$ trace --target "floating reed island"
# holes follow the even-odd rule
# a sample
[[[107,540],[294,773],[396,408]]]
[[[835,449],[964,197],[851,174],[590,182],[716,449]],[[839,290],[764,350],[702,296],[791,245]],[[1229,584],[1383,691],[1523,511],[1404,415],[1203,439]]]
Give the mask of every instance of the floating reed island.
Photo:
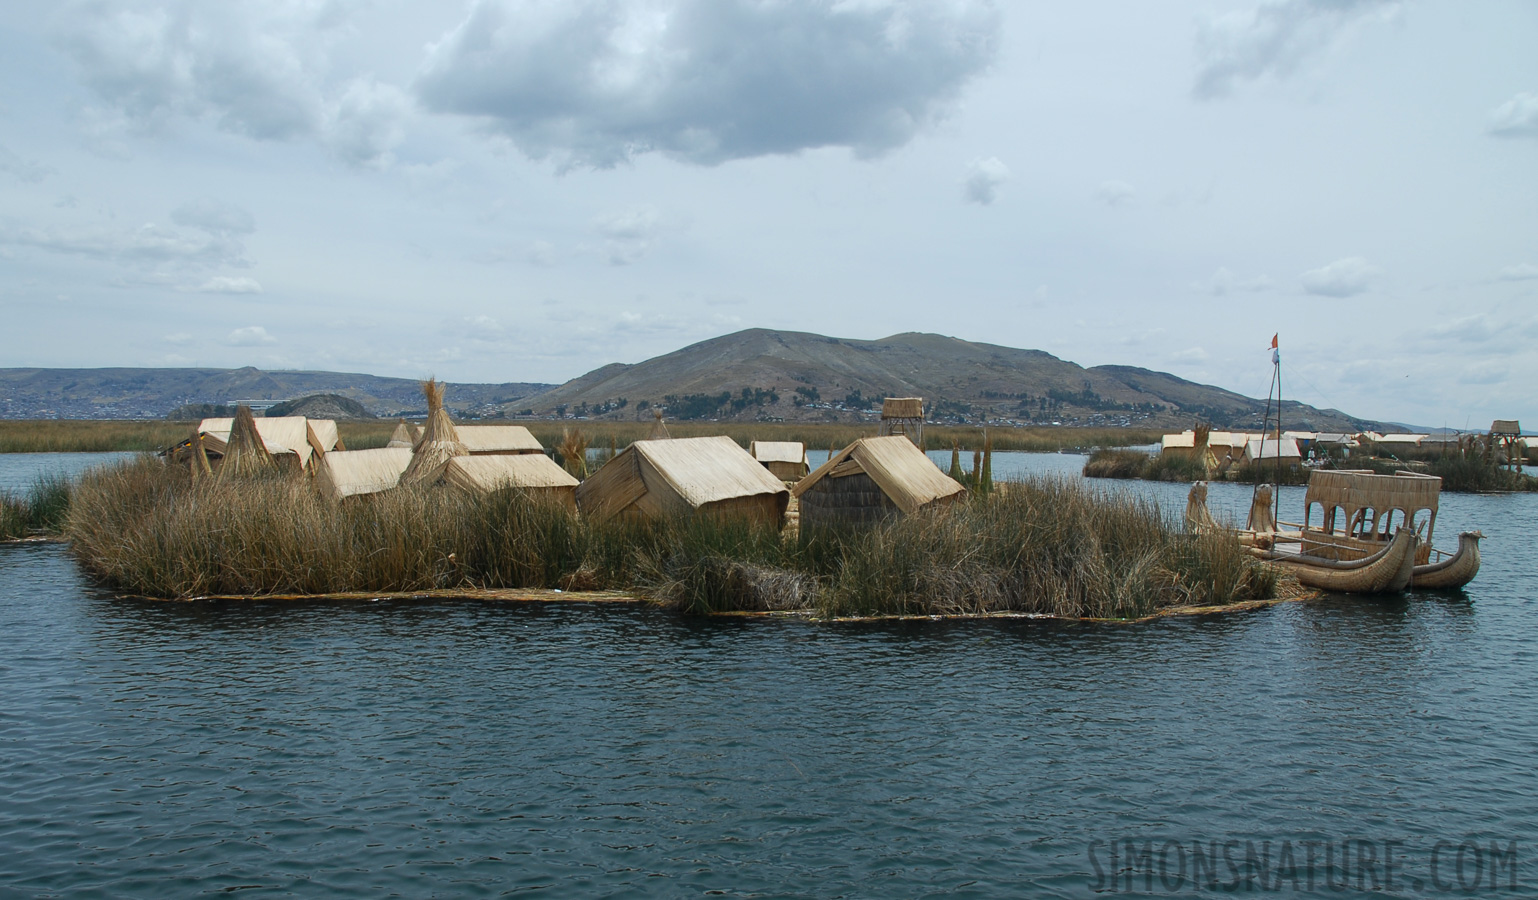
[[[88,473],[73,490],[62,530],[83,566],[111,588],[126,594],[167,598],[417,594],[474,597],[497,591],[611,592],[691,613],[790,612],[826,617],[1028,614],[1129,620],[1176,609],[1230,607],[1289,596],[1275,568],[1252,557],[1228,537],[1177,532],[1154,503],[1063,480],[1039,479],[993,485],[987,453],[960,482],[941,472],[907,436],[861,437],[791,486],[785,478],[804,465],[804,449],[759,446],[756,458],[729,437],[670,438],[658,419],[655,438],[608,450],[605,464],[589,474],[585,438],[565,434],[557,464],[523,433],[475,434],[443,413],[441,388],[427,387],[432,414],[422,431],[400,428],[391,447],[341,451],[322,433],[307,455],[273,453],[248,411],[189,438],[161,459],[145,458]]]

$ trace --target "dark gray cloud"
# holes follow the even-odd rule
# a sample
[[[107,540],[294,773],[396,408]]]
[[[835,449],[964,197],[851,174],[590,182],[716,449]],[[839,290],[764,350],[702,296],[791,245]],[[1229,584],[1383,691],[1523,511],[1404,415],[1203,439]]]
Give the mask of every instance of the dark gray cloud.
[[[975,161],[969,166],[963,189],[964,199],[968,202],[984,205],[991,205],[997,198],[1004,184],[1009,180],[1011,173],[1005,164],[995,157]]]
[[[1211,18],[1199,26],[1197,37],[1198,66],[1193,92],[1201,100],[1226,96],[1238,82],[1256,80],[1266,76],[1284,77],[1292,73],[1307,58],[1329,46],[1344,28],[1368,17],[1389,15],[1397,10],[1400,0],[1270,0],[1247,12],[1237,12]]]
[[[570,164],[608,167],[642,152],[659,152],[687,162],[710,165],[736,159],[841,145],[867,157],[898,147],[948,112],[964,85],[988,66],[996,54],[1000,14],[984,0],[899,0],[837,4],[804,0],[667,0],[647,4],[589,0],[550,4],[502,0],[478,0],[463,23],[431,48],[415,85],[418,100],[432,111],[477,117],[532,158],[554,156]]]

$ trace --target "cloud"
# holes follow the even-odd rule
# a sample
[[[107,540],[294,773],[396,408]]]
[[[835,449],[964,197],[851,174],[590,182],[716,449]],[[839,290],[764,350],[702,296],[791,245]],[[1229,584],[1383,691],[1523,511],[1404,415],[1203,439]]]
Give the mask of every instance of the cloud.
[[[1170,359],[1177,362],[1188,363],[1197,363],[1206,361],[1210,358],[1208,352],[1203,348],[1198,346],[1175,352],[1170,355]]]
[[[1491,112],[1488,128],[1490,134],[1502,137],[1538,137],[1538,94],[1522,92],[1518,94]]]
[[[1300,276],[1304,290],[1311,294],[1340,298],[1352,296],[1363,293],[1369,289],[1372,280],[1380,271],[1359,256],[1341,259],[1319,268],[1305,272]]]
[[[534,241],[525,251],[524,258],[529,264],[541,267],[550,267],[555,265],[555,259],[556,249],[554,245],[545,241]]]
[[[1095,192],[1096,198],[1112,207],[1120,207],[1131,203],[1135,196],[1135,189],[1129,184],[1119,181],[1111,180],[1100,183]]]
[[[1389,19],[1398,12],[1399,0],[1269,0],[1249,11],[1229,13],[1211,18],[1198,27],[1196,43],[1198,62],[1193,94],[1201,100],[1227,96],[1238,82],[1258,80],[1267,76],[1283,78],[1294,72],[1305,59],[1329,47],[1348,28],[1369,18]]]
[[[207,120],[222,130],[262,141],[316,138],[345,161],[357,164],[377,163],[400,138],[399,120],[405,116],[409,100],[403,91],[361,79],[338,83],[330,77],[329,51],[338,33],[348,25],[349,6],[335,3],[274,3],[263,0],[233,0],[217,3],[177,0],[150,5],[124,0],[91,0],[66,8],[58,43],[80,70],[83,81],[106,106],[84,110],[94,139],[104,150],[121,155],[124,134],[152,134],[178,119]]]
[[[995,157],[973,161],[968,168],[968,173],[964,183],[963,193],[965,201],[982,205],[991,205],[997,198],[1001,188],[1011,177],[1010,169]]]
[[[242,244],[233,238],[218,234],[190,235],[149,223],[135,229],[125,230],[96,226],[67,226],[0,230],[0,244],[38,249],[58,254],[79,256],[122,263],[143,265],[174,264],[190,265],[245,264]]]
[[[203,199],[184,204],[171,212],[171,219],[175,224],[199,229],[214,235],[249,235],[255,231],[254,218],[250,212],[234,204],[211,199]]]
[[[605,252],[611,265],[627,265],[637,262],[650,252],[663,228],[662,218],[658,211],[649,207],[639,207],[631,210],[606,214],[597,218],[594,223],[594,230],[605,238]]]
[[[1472,363],[1466,366],[1457,378],[1460,383],[1474,385],[1487,385],[1499,383],[1507,379],[1511,368],[1507,363],[1495,360],[1489,360]]]
[[[259,294],[263,292],[262,286],[254,279],[247,277],[217,276],[209,279],[197,288],[198,292],[209,293],[238,294]]]
[[[1505,281],[1521,281],[1538,279],[1538,266],[1524,263],[1501,269],[1497,276],[1498,280]]]
[[[229,346],[240,346],[244,347],[270,345],[278,343],[262,326],[248,326],[232,330],[223,342]]]
[[[186,345],[192,343],[194,339],[193,335],[185,332],[179,332],[163,336],[162,341],[175,345]]]
[[[987,0],[865,0],[832,4],[813,0],[657,0],[647,3],[583,0],[539,4],[517,0],[476,0],[464,22],[431,47],[414,85],[418,102],[431,111],[475,117],[532,158],[558,157],[564,164],[604,168],[651,151],[701,166],[823,147],[846,147],[865,158],[901,146],[950,112],[964,85],[988,68],[998,49],[1001,15]]]
[[[1233,275],[1228,269],[1220,267],[1206,280],[1193,284],[1194,289],[1220,297],[1235,293],[1250,293],[1268,290],[1273,286],[1272,280],[1263,274],[1247,279],[1241,279]]]
[[[7,147],[0,145],[0,171],[11,175],[23,183],[38,183],[55,170],[39,162],[24,160]]]

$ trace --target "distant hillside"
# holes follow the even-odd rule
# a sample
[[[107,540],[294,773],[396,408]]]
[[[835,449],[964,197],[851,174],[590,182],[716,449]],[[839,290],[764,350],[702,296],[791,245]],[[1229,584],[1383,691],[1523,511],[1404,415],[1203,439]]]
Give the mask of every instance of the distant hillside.
[[[288,416],[302,416],[308,418],[343,420],[370,419],[375,418],[360,402],[335,394],[316,394],[276,404],[266,410],[266,415],[275,417]]]
[[[905,333],[874,341],[851,340],[806,333],[751,329],[701,342],[634,365],[610,364],[550,390],[508,404],[508,412],[627,419],[648,417],[648,408],[661,405],[673,419],[859,421],[886,396],[923,396],[933,421],[1188,427],[1197,417],[1222,427],[1260,427],[1265,402],[1150,370],[1121,366],[1082,367],[1038,350],[1016,349],[930,334]],[[1289,428],[1358,430],[1376,424],[1337,412],[1289,402],[1284,414]]]
[[[261,370],[249,367],[240,369],[146,368],[63,369],[25,368],[0,369],[0,418],[161,418],[179,407],[206,404],[217,406],[246,401],[266,405],[318,394],[332,394],[355,401],[373,415],[388,416],[426,409],[418,380],[348,373]],[[458,417],[487,415],[525,396],[552,388],[549,384],[510,383],[502,384],[448,384],[446,403]]]

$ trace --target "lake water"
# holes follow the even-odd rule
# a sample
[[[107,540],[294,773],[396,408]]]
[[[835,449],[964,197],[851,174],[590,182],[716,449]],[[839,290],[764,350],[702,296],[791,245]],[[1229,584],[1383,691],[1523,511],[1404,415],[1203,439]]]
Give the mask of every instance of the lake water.
[[[231,891],[259,896],[724,895],[793,897],[1084,896],[1118,890],[1189,895],[1363,888],[1366,896],[1538,895],[1538,590],[1538,496],[1443,496],[1442,546],[1464,526],[1484,529],[1485,569],[1466,593],[1368,599],[1337,597],[1237,614],[1117,626],[1018,620],[829,624],[759,619],[698,620],[640,608],[448,602],[306,603],[169,603],[117,600],[89,584],[60,545],[0,547],[0,896],[162,896]],[[996,470],[1077,472],[1083,457],[997,455]],[[1242,518],[1250,490],[1214,484],[1212,509]],[[1151,493],[1179,512],[1184,485],[1111,485]],[[1302,490],[1287,489],[1282,507],[1295,512]]]

